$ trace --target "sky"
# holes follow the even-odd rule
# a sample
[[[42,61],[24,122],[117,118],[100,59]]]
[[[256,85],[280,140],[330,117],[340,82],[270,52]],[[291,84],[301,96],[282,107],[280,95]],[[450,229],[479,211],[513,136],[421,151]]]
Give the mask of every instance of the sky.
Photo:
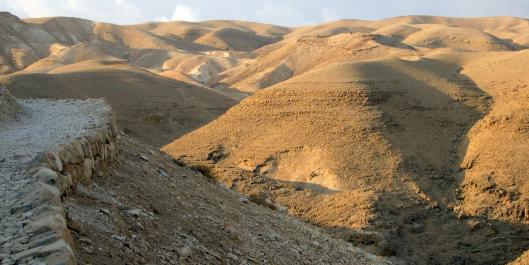
[[[134,24],[149,21],[168,21],[175,20],[196,21],[218,19],[246,20],[288,26],[297,26],[322,23],[344,18],[359,19],[378,19],[406,15],[472,16],[513,16],[529,18],[529,0],[361,0],[266,0],[262,1],[252,0],[0,0],[0,10],[10,12],[20,17],[73,16],[92,20],[122,24]]]

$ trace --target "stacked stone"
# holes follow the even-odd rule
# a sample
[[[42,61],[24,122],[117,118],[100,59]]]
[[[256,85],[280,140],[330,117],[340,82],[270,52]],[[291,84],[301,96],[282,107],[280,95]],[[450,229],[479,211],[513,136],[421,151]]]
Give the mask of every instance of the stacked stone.
[[[50,150],[40,154],[29,164],[24,173],[29,182],[17,196],[17,203],[11,210],[11,214],[23,223],[24,239],[16,242],[5,244],[2,250],[2,264],[76,264],[75,256],[72,249],[73,243],[67,224],[61,198],[74,190],[77,184],[90,182],[94,178],[103,175],[111,164],[118,152],[117,144],[118,134],[117,128],[114,120],[109,112],[106,125],[84,136],[75,138],[69,143],[57,145]]]
[[[7,89],[1,85],[0,86],[0,120],[7,119],[9,118],[16,112],[17,108],[17,104],[15,98],[13,98]]]

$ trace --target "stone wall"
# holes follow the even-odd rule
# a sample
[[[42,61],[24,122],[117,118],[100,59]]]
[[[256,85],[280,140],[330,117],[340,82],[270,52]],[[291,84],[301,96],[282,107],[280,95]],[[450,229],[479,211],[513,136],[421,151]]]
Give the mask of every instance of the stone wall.
[[[118,152],[117,142],[118,138],[117,126],[110,112],[105,124],[102,128],[95,129],[85,136],[74,138],[71,142],[58,145],[45,152],[38,154],[36,158],[25,167],[25,176],[32,181],[17,195],[20,203],[11,209],[11,213],[22,220],[24,232],[28,233],[28,240],[24,243],[13,244],[8,251],[7,260],[3,260],[1,264],[76,264],[71,234],[67,226],[65,212],[61,201],[62,197],[75,190],[76,186],[81,183],[87,184],[94,178],[105,174]]]
[[[17,109],[17,105],[16,101],[11,95],[7,89],[1,85],[0,86],[0,120],[6,119],[10,117],[15,113]]]

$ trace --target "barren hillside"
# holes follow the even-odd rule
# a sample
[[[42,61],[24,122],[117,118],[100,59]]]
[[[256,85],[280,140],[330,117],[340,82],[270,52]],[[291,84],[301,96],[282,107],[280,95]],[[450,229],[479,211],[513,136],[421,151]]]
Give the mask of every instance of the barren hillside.
[[[527,248],[525,175],[527,167],[524,129],[527,99],[524,93],[528,83],[524,76],[527,52],[459,52],[445,50],[425,55],[417,54],[399,58],[375,59],[333,64],[306,72],[258,92],[246,99],[213,122],[173,142],[162,149],[175,157],[210,167],[217,178],[243,193],[266,198],[289,208],[289,213],[315,224],[326,227],[335,236],[349,240],[379,255],[395,255],[418,264],[503,264],[517,257]]]
[[[151,262],[158,264],[291,264],[301,262],[309,264],[390,264],[387,259],[371,255],[343,241],[330,238],[317,228],[309,226],[279,211],[263,207],[211,180],[192,167],[184,166],[167,155],[153,150],[150,146],[125,136],[122,140],[123,151],[108,178],[103,179],[91,188],[82,187],[76,196],[71,197],[67,202],[69,217],[76,226],[75,236],[78,256],[82,263],[101,264],[143,264]]]
[[[52,98],[104,98],[112,107],[117,116],[117,122],[123,130],[145,141],[157,146],[161,146],[173,139],[207,123],[223,113],[230,107],[238,102],[237,100],[200,86],[190,84],[153,74],[147,71],[123,65],[81,64],[83,65],[71,65],[66,68],[57,69],[51,73],[18,73],[0,77],[0,81],[9,87],[15,96],[23,98],[39,97]]]
[[[187,79],[195,80],[200,83],[206,83],[216,74],[254,57],[253,50],[277,41],[290,31],[288,28],[263,24],[235,21],[213,21],[194,23],[179,22],[153,23],[125,26],[66,17],[39,18],[22,20],[8,12],[1,12],[0,17],[0,40],[3,44],[0,50],[0,74],[6,74],[18,71],[44,73],[64,66],[92,60],[102,60],[115,63],[125,63],[183,81]]]
[[[416,54],[425,55],[433,53],[476,51],[518,50],[526,48],[528,44],[526,40],[529,33],[529,20],[508,17],[486,18],[474,18],[470,19],[422,16],[407,16],[375,21],[351,20],[341,20],[320,25],[297,28],[283,37],[282,41],[264,47],[256,51],[259,57],[245,64],[227,71],[225,76],[221,75],[218,80],[221,85],[228,86],[244,91],[254,91],[274,84],[318,66],[341,61],[363,60],[369,58],[392,57],[408,54]],[[281,74],[279,79],[277,74],[269,74],[280,66],[288,70],[288,74]]]
[[[124,26],[73,18],[49,18],[21,19],[8,13],[0,13],[0,82],[19,98],[104,98],[115,113],[123,142],[122,152],[107,177],[65,199],[71,214],[77,256],[90,264],[162,262],[169,264],[203,263],[224,264],[291,264],[302,259],[307,264],[334,264],[388,262],[410,264],[525,264],[529,245],[529,73],[529,20],[511,17],[456,18],[423,16],[404,16],[374,21],[342,20],[316,25],[292,28],[243,21],[155,22]],[[96,255],[99,244],[103,255]]]

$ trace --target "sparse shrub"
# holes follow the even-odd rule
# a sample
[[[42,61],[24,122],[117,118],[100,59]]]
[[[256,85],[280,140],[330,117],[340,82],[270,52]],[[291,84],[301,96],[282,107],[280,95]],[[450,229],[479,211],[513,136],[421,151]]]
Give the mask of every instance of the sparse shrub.
[[[208,179],[215,180],[215,177],[212,168],[205,165],[195,165],[191,166],[191,169],[200,173],[208,178]]]
[[[273,210],[278,210],[278,206],[272,202],[271,202],[266,193],[262,192],[256,192],[258,193],[253,193],[248,195],[248,199],[252,202],[265,207],[269,208]]]
[[[182,167],[186,167],[187,165],[182,159],[178,158],[179,159],[173,158],[173,162],[179,166]]]

